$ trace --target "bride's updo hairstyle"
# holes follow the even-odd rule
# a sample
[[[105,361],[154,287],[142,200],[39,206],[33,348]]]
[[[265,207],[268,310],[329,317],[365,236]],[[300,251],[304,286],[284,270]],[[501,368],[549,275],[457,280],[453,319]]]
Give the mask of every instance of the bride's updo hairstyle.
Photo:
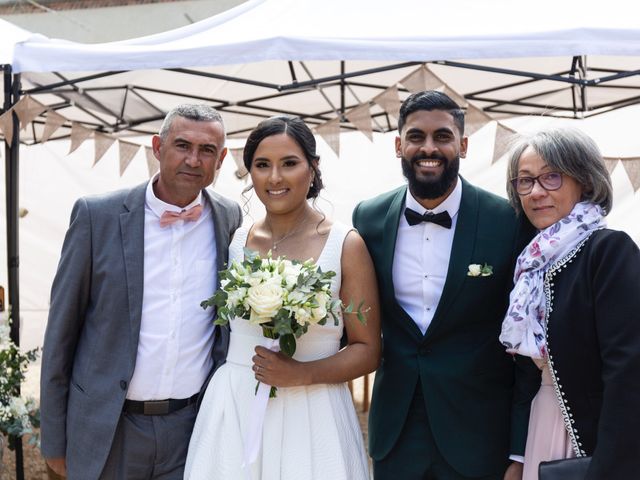
[[[295,141],[299,146],[303,152],[308,163],[313,172],[313,180],[307,194],[307,199],[316,199],[323,187],[321,173],[318,167],[319,157],[316,152],[316,143],[314,135],[309,128],[299,117],[282,115],[272,117],[261,122],[257,126],[250,134],[247,140],[244,148],[243,157],[244,164],[247,170],[250,171],[255,153],[260,143],[266,138],[275,135],[285,134]]]

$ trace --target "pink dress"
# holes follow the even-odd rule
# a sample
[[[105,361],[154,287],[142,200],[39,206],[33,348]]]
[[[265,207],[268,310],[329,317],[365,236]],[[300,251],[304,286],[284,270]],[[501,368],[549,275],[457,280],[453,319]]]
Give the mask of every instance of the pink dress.
[[[532,402],[525,453],[523,480],[538,480],[538,466],[541,461],[555,460],[575,457],[558,402],[548,365],[545,360],[534,359],[535,364],[542,370],[541,387]]]

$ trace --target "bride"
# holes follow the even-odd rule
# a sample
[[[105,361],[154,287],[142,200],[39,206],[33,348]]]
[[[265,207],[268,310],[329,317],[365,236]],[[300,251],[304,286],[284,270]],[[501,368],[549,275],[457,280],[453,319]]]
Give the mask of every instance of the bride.
[[[360,323],[354,314],[344,313],[337,326],[331,319],[324,325],[312,325],[306,334],[299,338],[295,355],[291,358],[261,346],[266,343],[261,328],[241,319],[230,320],[231,335],[226,363],[217,370],[207,388],[190,442],[185,474],[188,480],[246,479],[275,480],[323,479],[364,480],[369,478],[368,462],[358,421],[346,382],[374,371],[379,364],[381,351],[378,294],[373,264],[362,239],[353,229],[337,222],[332,222],[311,206],[307,199],[315,199],[323,186],[315,148],[315,139],[309,128],[297,117],[278,116],[262,121],[250,134],[244,150],[244,163],[249,171],[255,192],[265,207],[266,216],[249,227],[238,228],[229,250],[229,262],[243,259],[244,246],[264,256],[270,251],[273,255],[304,261],[312,257],[323,271],[335,270],[331,293],[346,305],[364,302],[367,324]],[[256,381],[277,387],[277,397],[268,400],[256,455],[247,456],[250,419],[254,414]],[[348,345],[339,349],[344,328]]]

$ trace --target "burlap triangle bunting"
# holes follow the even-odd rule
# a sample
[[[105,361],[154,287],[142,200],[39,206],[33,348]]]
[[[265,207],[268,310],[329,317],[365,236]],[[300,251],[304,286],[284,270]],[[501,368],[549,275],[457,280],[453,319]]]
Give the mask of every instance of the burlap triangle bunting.
[[[339,158],[340,152],[340,119],[336,118],[316,127],[315,131],[330,147]]]
[[[76,150],[79,146],[93,134],[93,130],[85,128],[80,124],[76,122],[72,122],[71,132],[70,137],[71,141],[69,153],[70,154]]]
[[[235,173],[236,177],[240,179],[244,178],[246,180],[248,173],[249,173],[247,169],[244,164],[243,155],[244,148],[230,148],[229,151],[233,158],[237,168]]]
[[[145,146],[145,153],[147,165],[149,176],[151,179],[159,170],[159,162],[155,156],[152,147],[148,146]]]
[[[134,157],[138,151],[141,145],[130,142],[118,139],[119,147],[119,154],[120,176],[122,176]]]
[[[640,158],[628,158],[621,162],[631,183],[635,193],[640,189]]]
[[[16,113],[20,121],[20,126],[22,130],[33,120],[45,111],[47,110],[47,107],[38,101],[29,96],[25,96],[18,101],[13,107],[13,109]]]
[[[67,120],[65,117],[52,110],[46,112],[46,117],[44,129],[41,139],[42,144],[50,139],[50,138]]]
[[[490,116],[480,109],[470,104],[469,104],[466,111],[465,118],[465,135],[469,136],[475,133],[492,120]]]
[[[396,119],[398,119],[400,110],[401,102],[397,86],[393,85],[385,90],[381,93],[372,99],[374,103],[380,106],[383,110]]]
[[[491,164],[493,164],[505,154],[508,152],[511,147],[512,142],[517,132],[511,128],[507,127],[500,123],[497,123],[494,145],[494,151]]]
[[[13,127],[14,123],[13,121],[12,110],[9,110],[1,115],[0,116],[0,129],[4,136],[5,140],[9,147],[11,147],[13,140],[13,133],[14,129]]]
[[[372,121],[369,104],[366,103],[345,112],[345,117],[361,132],[366,135],[369,140],[373,142],[373,131],[371,123]]]
[[[94,160],[93,167],[97,164],[104,155],[108,149],[112,146],[116,139],[115,137],[98,132],[96,132],[94,136]]]

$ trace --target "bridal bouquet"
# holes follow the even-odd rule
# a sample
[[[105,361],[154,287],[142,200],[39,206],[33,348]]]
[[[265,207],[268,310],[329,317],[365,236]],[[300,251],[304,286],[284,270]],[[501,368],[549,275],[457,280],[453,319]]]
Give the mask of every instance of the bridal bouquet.
[[[211,297],[200,304],[204,308],[211,306],[217,307],[217,317],[215,324],[222,325],[227,324],[231,318],[243,318],[253,324],[261,326],[264,336],[271,339],[278,339],[280,350],[291,358],[294,354],[296,349],[296,339],[307,332],[310,325],[323,325],[331,318],[338,326],[338,314],[342,306],[341,301],[332,299],[330,290],[331,280],[336,274],[332,271],[324,272],[310,260],[303,262],[289,260],[283,257],[272,258],[270,254],[264,259],[255,252],[245,248],[245,258],[243,262],[233,261],[229,268],[219,273],[221,288]],[[344,310],[349,313],[354,309],[351,305]],[[275,396],[275,387],[271,388],[271,397]],[[362,313],[358,310],[358,318],[363,321]]]

